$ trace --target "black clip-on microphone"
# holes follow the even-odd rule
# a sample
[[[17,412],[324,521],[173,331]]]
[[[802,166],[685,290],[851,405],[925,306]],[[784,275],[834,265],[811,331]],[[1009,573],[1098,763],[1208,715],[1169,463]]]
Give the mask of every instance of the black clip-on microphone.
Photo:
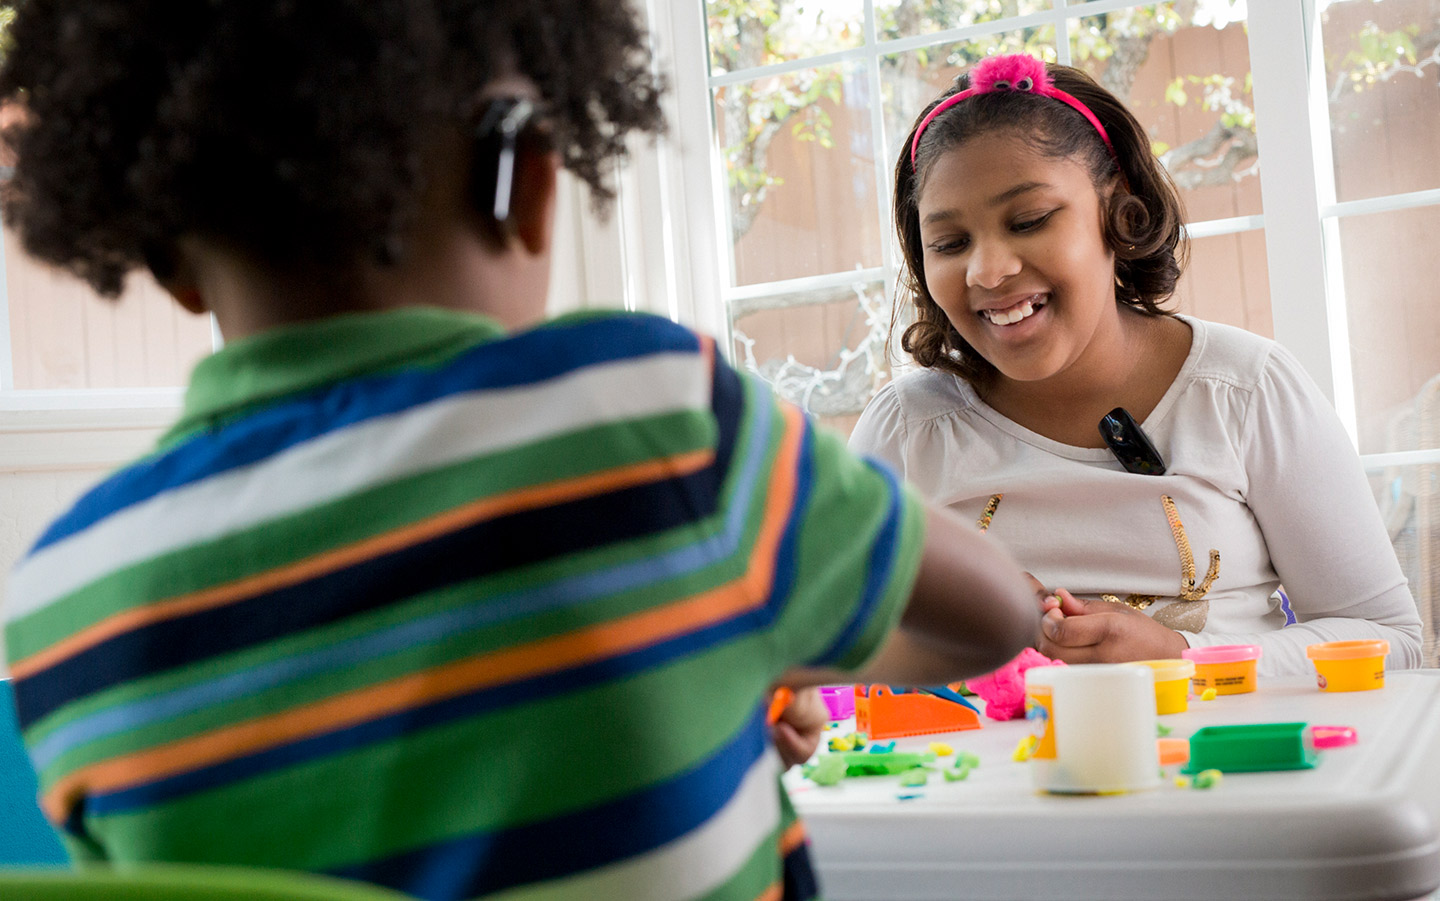
[[[1132,473],[1147,475],[1163,475],[1166,470],[1165,462],[1133,417],[1122,407],[1116,407],[1099,422],[1099,431],[1112,452],[1126,470]]]

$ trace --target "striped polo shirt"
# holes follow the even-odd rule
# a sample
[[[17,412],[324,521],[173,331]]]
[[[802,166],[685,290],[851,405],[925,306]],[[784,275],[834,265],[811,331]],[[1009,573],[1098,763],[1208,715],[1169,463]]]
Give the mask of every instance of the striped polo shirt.
[[[905,606],[923,539],[922,507],[883,469],[862,460],[718,356],[713,342],[660,318],[627,314],[577,314],[511,336],[482,316],[415,308],[330,318],[235,341],[195,368],[181,420],[152,454],[93,488],[51,526],[12,573],[5,635],[21,729],[40,778],[42,807],[77,859],[197,861],[303,869],[376,882],[425,898],[758,899],[813,891],[784,861],[804,841],[782,792],[764,717],[767,686],[792,665],[856,667],[877,649]]]

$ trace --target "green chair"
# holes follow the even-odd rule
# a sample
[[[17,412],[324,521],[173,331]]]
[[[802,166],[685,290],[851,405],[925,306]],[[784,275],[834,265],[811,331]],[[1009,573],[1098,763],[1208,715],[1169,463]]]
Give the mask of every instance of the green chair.
[[[254,868],[169,864],[150,864],[114,869],[90,866],[78,871],[0,869],[0,901],[414,901],[410,896],[372,885],[303,873]]]

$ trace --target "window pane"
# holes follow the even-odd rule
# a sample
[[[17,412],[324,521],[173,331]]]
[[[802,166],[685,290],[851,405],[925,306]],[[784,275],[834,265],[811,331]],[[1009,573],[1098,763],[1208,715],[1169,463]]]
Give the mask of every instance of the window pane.
[[[987,56],[1008,53],[1025,52],[1052,63],[1056,61],[1056,39],[1054,26],[1042,26],[988,36],[983,39],[939,45],[881,57],[881,73],[884,97],[887,159],[893,163],[900,153],[900,144],[924,107],[950,87],[958,74]]]
[[[1345,218],[1338,221],[1360,452],[1367,453],[1440,448],[1440,420],[1434,400],[1440,391],[1440,306],[1433,302],[1433,286],[1440,282],[1440,257],[1417,244],[1417,236],[1440,234],[1440,207],[1431,207]]]
[[[1440,146],[1440,25],[1440,4],[1433,0],[1345,0],[1323,4],[1322,23],[1337,198],[1344,201],[1440,187],[1440,167],[1436,163],[1436,148]]]
[[[1041,12],[1052,8],[1052,0],[874,0],[877,27],[881,40],[892,39],[932,33],[955,28],[977,25],[1005,18]]]
[[[759,299],[731,305],[736,363],[769,382],[780,396],[801,406],[828,425],[848,435],[865,404],[886,377],[885,350],[891,311],[880,281]]]
[[[1423,666],[1440,667],[1440,464],[1391,466],[1369,472],[1371,485],[1398,558],[1420,609],[1422,621],[1428,625],[1422,636]],[[1433,429],[1440,420],[1440,383],[1425,396],[1417,399],[1417,404],[1410,412],[1411,421],[1427,420]]]
[[[847,49],[861,45],[864,39],[862,0],[706,0],[708,37],[712,75],[731,72]]]
[[[1178,284],[1172,308],[1195,317],[1236,326],[1273,339],[1273,320],[1270,301],[1267,260],[1263,230],[1253,230],[1239,233],[1191,240],[1190,262]]]
[[[881,233],[869,91],[862,66],[830,66],[715,89],[716,124],[728,188],[729,221],[734,252],[734,279],[737,286],[881,265]]]
[[[1125,102],[1149,133],[1154,148],[1178,183],[1191,223],[1261,213],[1248,43],[1244,22],[1229,17],[1244,8],[1242,3],[1164,3],[1080,18],[1071,26],[1071,52],[1076,66],[1085,70]]]
[[[100,389],[184,386],[195,362],[212,350],[210,318],[187,314],[147,276],[134,274],[123,297],[114,302],[101,300],[80,281],[23,254],[18,237],[7,229],[4,234],[5,272],[15,389]]]

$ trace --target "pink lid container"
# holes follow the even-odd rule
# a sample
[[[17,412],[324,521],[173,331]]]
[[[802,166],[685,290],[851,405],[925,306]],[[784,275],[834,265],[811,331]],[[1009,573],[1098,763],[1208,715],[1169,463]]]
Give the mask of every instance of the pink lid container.
[[[1254,645],[1222,645],[1184,649],[1181,654],[1183,658],[1191,660],[1198,664],[1231,663],[1235,662],[1256,661],[1261,657],[1261,647]]]

